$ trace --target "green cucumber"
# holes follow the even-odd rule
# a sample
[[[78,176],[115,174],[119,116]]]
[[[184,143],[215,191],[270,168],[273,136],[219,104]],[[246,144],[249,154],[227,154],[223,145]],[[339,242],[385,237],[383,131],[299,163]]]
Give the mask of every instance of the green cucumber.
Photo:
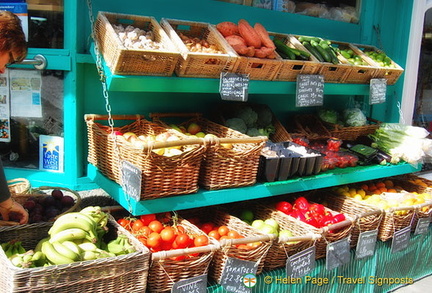
[[[310,41],[320,42],[320,38],[316,37],[304,36],[299,36],[298,39],[300,42],[312,42]]]
[[[303,50],[302,50],[295,48],[290,48],[294,53],[295,54],[302,59],[304,59],[308,60],[310,57],[310,53]]]
[[[332,62],[332,59],[330,55],[323,47],[319,45],[319,43],[312,41],[311,44],[314,48],[315,47],[318,52],[319,52],[326,62]]]
[[[288,57],[287,59],[295,60],[296,59],[296,55],[295,54],[291,49],[291,48],[284,44],[281,40],[277,39],[276,39],[272,41],[274,43],[276,47],[278,52],[282,52],[284,55]]]
[[[314,47],[308,42],[304,41],[302,44],[309,52],[321,62],[323,62],[325,61],[323,57],[318,50]]]
[[[328,45],[326,50],[330,56],[331,60],[332,63],[334,64],[338,64],[340,63],[335,52],[333,47],[329,46]]]

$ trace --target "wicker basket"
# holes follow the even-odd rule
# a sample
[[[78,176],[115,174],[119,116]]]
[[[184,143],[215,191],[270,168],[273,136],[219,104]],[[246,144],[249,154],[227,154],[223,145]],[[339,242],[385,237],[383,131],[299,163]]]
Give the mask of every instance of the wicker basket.
[[[356,53],[362,56],[363,59],[367,60],[368,63],[376,67],[376,69],[372,77],[373,78],[385,78],[388,85],[392,85],[396,83],[404,71],[402,67],[392,60],[391,62],[395,68],[388,68],[380,66],[378,63],[364,53],[368,51],[374,51],[380,53],[384,52],[383,51],[373,46],[364,45],[358,44],[350,44],[351,49]]]
[[[203,275],[208,273],[209,267],[214,254],[219,246],[216,240],[212,238],[209,238],[209,243],[207,246],[184,249],[178,249],[167,251],[163,251],[152,253],[151,258],[150,271],[149,269],[147,288],[148,292],[171,292],[172,285],[181,280]],[[200,235],[205,235],[205,233],[186,220],[182,219],[178,223],[185,228],[186,233],[193,236]],[[188,256],[182,260],[175,259],[175,257],[184,255]],[[192,253],[195,256],[189,257]]]
[[[149,250],[133,237],[129,237],[129,233],[116,223],[114,219],[110,217],[108,227],[111,231],[105,236],[123,234],[128,235],[130,242],[138,251],[125,255],[71,263],[66,265],[55,265],[32,268],[17,268],[10,262],[2,249],[0,249],[0,260],[2,292],[8,293],[15,292],[56,292],[60,293],[75,292],[126,292],[145,292],[147,283],[147,276],[149,268]],[[34,224],[0,228],[0,243],[16,239],[21,241],[26,250],[33,249],[41,239],[48,236],[48,231],[53,222],[46,222]]]
[[[99,49],[103,55],[105,61],[113,74],[134,75],[148,75],[171,76],[180,57],[180,54],[158,22],[152,17],[120,14],[105,12],[99,12],[94,29],[95,38]],[[165,50],[160,49],[158,50],[134,49],[126,48],[114,29],[113,25],[129,25],[147,31],[151,31],[154,37],[154,41],[163,45]]]
[[[271,111],[267,105],[263,104],[252,103],[236,102],[231,102],[227,103],[222,103],[218,105],[216,111],[212,114],[214,114],[214,120],[218,122],[223,125],[226,125],[226,120],[230,118],[235,117],[235,114],[240,108],[248,106],[252,108],[252,109],[256,111],[260,108],[266,108]],[[292,140],[291,136],[274,114],[272,112],[272,124],[275,128],[275,132],[268,137],[273,142],[284,142]]]
[[[286,239],[281,239],[280,237],[276,240],[274,240],[266,256],[264,263],[264,269],[269,270],[285,267],[288,258],[297,253],[314,245],[315,243],[321,236],[320,234],[315,234],[310,227],[303,225],[299,225],[300,222],[293,218],[279,211],[275,210],[273,206],[268,205],[265,201],[261,201],[248,204],[243,203],[236,205],[230,205],[228,209],[235,217],[244,210],[249,210],[253,212],[254,218],[264,220],[269,219],[273,219],[278,222],[280,229],[290,230],[294,236]]]
[[[226,264],[227,258],[231,257],[258,263],[257,274],[261,273],[264,267],[264,263],[267,253],[271,246],[273,237],[268,235],[263,234],[241,220],[221,209],[216,208],[216,209],[201,208],[199,209],[187,210],[180,213],[184,218],[197,218],[201,220],[201,222],[210,222],[218,226],[226,226],[231,230],[237,231],[243,238],[237,239],[233,239],[226,241],[221,241],[221,246],[215,253],[212,260],[209,272],[209,276],[214,280],[219,283],[221,282],[221,278]],[[259,246],[249,250],[238,248],[237,245],[240,244],[254,243],[256,242],[262,242]]]
[[[350,245],[352,248],[356,246],[358,241],[359,235],[362,232],[380,229],[379,228],[384,215],[381,209],[364,204],[354,199],[344,196],[335,194],[335,193],[329,190],[320,190],[313,194],[313,199],[319,203],[323,203],[331,209],[338,212],[346,214],[355,219],[355,220],[351,234]]]
[[[319,71],[322,65],[312,54],[309,60],[293,60],[283,59],[280,61],[282,64],[279,70],[276,75],[273,79],[275,81],[297,81],[297,76],[300,74],[317,74]],[[299,49],[307,52],[307,49],[293,36],[288,34],[270,33],[269,34],[274,40],[276,39],[280,40],[289,47]]]
[[[220,33],[211,25],[207,23],[162,18],[160,24],[166,32],[182,56],[179,61],[174,72],[179,76],[184,77],[193,77],[216,78],[220,77],[221,72],[229,71],[233,69],[236,63],[236,54],[231,48]],[[197,38],[205,41],[222,53],[209,53],[193,52],[189,50],[178,34],[182,34],[191,38]]]
[[[332,137],[332,133],[324,126],[321,120],[316,115],[310,114],[300,114],[294,116],[294,124],[296,128],[295,132],[303,134],[303,136],[310,140],[314,140],[327,139]]]
[[[207,134],[213,134],[217,138],[212,138],[207,141],[207,149],[200,168],[199,185],[209,190],[213,190],[225,188],[241,187],[253,185],[256,181],[260,153],[265,143],[265,139],[261,137],[251,137],[204,118],[198,113],[153,113],[151,116],[155,122],[160,123],[165,127],[170,128],[167,118],[183,118],[183,122],[179,124],[186,126],[193,122],[201,126],[203,132]],[[237,143],[232,143],[233,148],[227,148],[223,146],[227,139],[236,139]]]
[[[329,123],[321,120],[322,124],[327,127],[330,132],[332,137],[338,138],[344,140],[348,140],[355,141],[358,137],[362,136],[366,136],[375,132],[379,127],[381,122],[377,120],[371,118],[367,118],[368,124],[363,126],[347,127],[337,124]]]
[[[141,170],[141,200],[150,199],[174,195],[195,193],[198,189],[198,180],[200,165],[206,148],[203,139],[191,139],[175,131],[136,116],[112,116],[116,120],[135,120],[134,122],[116,129],[123,133],[128,132],[133,132],[137,135],[157,135],[163,133],[168,133],[176,136],[180,139],[168,144],[146,144],[143,148],[133,147],[129,142],[111,136],[111,128],[94,121],[97,120],[106,120],[107,116],[91,115],[85,115],[88,131],[88,140],[89,148],[88,161],[95,166],[110,179],[122,184],[121,168],[120,160],[131,162]],[[152,149],[182,146],[188,147],[179,155],[169,157],[155,153]]]
[[[17,179],[8,180],[7,182],[10,192],[12,196],[16,194],[24,194],[28,193],[31,187],[30,181],[24,178],[15,178]]]

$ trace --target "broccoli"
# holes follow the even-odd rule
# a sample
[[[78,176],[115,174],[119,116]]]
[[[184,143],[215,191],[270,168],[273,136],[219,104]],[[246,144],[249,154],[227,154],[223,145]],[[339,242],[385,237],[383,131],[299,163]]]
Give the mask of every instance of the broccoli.
[[[249,128],[246,133],[247,135],[252,136],[260,136],[262,135],[257,128]]]
[[[242,133],[246,133],[247,131],[247,127],[244,121],[240,118],[235,117],[226,120],[225,125],[226,126],[230,128],[238,131]]]
[[[268,126],[263,128],[250,128],[248,129],[246,134],[250,136],[264,136],[268,137],[272,134],[275,133],[275,128],[271,125]]]
[[[268,107],[264,106],[261,106],[255,109],[255,110],[258,115],[257,124],[260,127],[265,127],[272,124],[273,119],[273,115],[271,111]]]
[[[258,120],[258,115],[251,107],[247,106],[240,108],[237,112],[235,116],[238,118],[241,118],[245,123],[247,127],[251,128],[256,126],[257,118]]]

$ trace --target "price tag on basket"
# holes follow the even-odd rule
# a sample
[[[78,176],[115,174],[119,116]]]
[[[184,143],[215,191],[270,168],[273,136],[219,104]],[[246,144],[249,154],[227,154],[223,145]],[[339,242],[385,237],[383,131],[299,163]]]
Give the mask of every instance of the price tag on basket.
[[[255,286],[257,281],[255,276],[258,268],[258,264],[257,262],[242,260],[236,258],[228,257],[226,261],[225,266],[222,273],[220,283],[227,291],[235,293],[246,293],[251,292],[251,288]]]
[[[206,293],[207,291],[207,275],[199,275],[201,276],[197,276],[185,279],[179,280],[178,282],[174,283],[172,288],[171,291],[173,293]]]
[[[303,75],[301,74],[297,76],[296,91],[296,107],[323,106],[324,82],[324,75]]]
[[[286,268],[286,275],[292,278],[297,278],[302,277],[307,275],[314,269],[316,264],[315,259],[316,249],[314,245],[308,248],[293,255],[287,259]]]
[[[331,243],[327,243],[326,254],[326,268],[327,270],[331,270],[341,266],[348,263],[350,260],[350,247],[349,240],[347,237]]]
[[[425,234],[428,232],[429,226],[431,219],[430,215],[429,217],[425,217],[421,218],[418,219],[414,234],[416,235],[421,234]]]
[[[410,238],[411,228],[411,226],[408,226],[404,228],[394,232],[392,243],[391,246],[391,252],[394,253],[404,250],[408,246]]]
[[[384,103],[386,100],[386,98],[387,80],[383,78],[381,79],[371,79],[370,82],[370,96],[369,103],[370,105]]]
[[[246,102],[248,99],[249,80],[249,76],[245,74],[241,74],[225,72],[220,73],[220,83],[219,90],[222,100],[239,101]]]
[[[141,170],[137,167],[131,163],[127,161],[123,161],[121,166],[122,170],[122,186],[124,193],[128,195],[136,201],[140,201],[141,193]]]
[[[369,257],[374,255],[375,251],[376,242],[377,242],[378,231],[379,230],[375,229],[374,230],[366,231],[360,233],[358,239],[356,247],[356,259],[359,259]]]

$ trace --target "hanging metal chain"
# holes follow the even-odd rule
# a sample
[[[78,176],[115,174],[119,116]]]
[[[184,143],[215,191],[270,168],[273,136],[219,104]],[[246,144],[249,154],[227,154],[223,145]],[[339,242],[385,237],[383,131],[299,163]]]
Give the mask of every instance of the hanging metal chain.
[[[107,87],[106,81],[106,77],[105,73],[103,69],[102,60],[101,54],[94,34],[95,20],[93,14],[92,0],[87,0],[88,9],[91,28],[91,36],[93,40],[94,46],[94,50],[96,58],[96,65],[102,86],[102,91],[105,102],[105,106],[108,117],[107,121],[111,131],[110,135],[114,142],[114,154],[118,159],[117,163],[119,168],[120,175],[123,182],[123,174],[122,161],[119,146],[117,142],[117,135],[114,134],[114,121],[112,117],[112,111],[109,99],[109,93]],[[128,207],[129,212],[132,212],[132,206],[130,202],[129,196],[126,195],[125,197]]]

